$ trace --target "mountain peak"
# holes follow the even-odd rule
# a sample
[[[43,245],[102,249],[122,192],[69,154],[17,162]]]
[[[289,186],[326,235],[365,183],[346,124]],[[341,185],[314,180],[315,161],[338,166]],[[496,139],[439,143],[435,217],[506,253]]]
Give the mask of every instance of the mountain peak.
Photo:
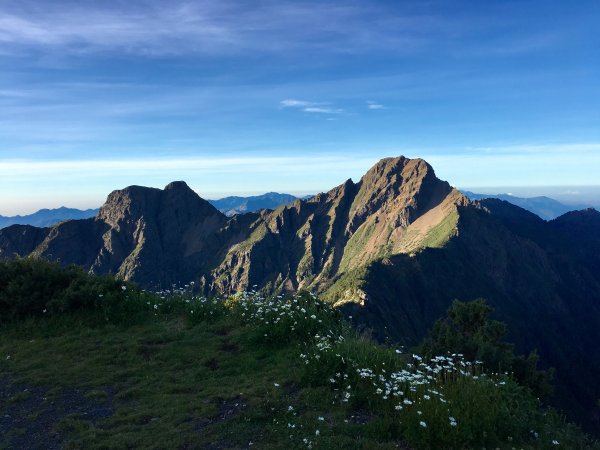
[[[428,176],[436,177],[432,167],[425,161],[421,159],[410,159],[403,156],[393,158],[384,158],[370,168],[361,179],[361,184],[372,189],[380,189],[387,186],[398,188],[410,181],[424,178]]]
[[[165,186],[164,191],[175,190],[187,190],[192,191],[192,190],[187,184],[185,181],[173,181],[171,182]]]
[[[431,166],[424,160],[420,158],[411,159],[401,155],[397,157],[387,157],[380,160],[369,169],[365,175],[366,176],[371,176],[382,175],[397,172],[402,172],[407,166],[414,167],[418,167],[420,171],[426,171],[433,170]]]
[[[358,184],[360,188],[352,209],[357,216],[369,215],[382,208],[396,215],[400,214],[399,220],[405,226],[431,208],[433,203],[438,204],[453,190],[448,183],[437,178],[431,166],[425,161],[421,159],[410,159],[403,156],[398,157],[382,159],[366,172]]]
[[[98,219],[104,221],[112,227],[120,228],[122,223],[134,223],[143,216],[146,220],[150,217],[167,217],[170,212],[187,211],[184,217],[198,215],[203,216],[222,215],[218,211],[202,198],[183,181],[175,181],[168,184],[163,190],[150,187],[145,187],[133,185],[120,190],[116,190],[110,193],[105,203],[101,208],[98,214]]]

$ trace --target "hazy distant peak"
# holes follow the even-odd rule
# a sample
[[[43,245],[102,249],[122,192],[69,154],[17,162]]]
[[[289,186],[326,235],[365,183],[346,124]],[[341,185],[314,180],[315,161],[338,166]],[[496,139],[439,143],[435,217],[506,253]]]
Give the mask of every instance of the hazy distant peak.
[[[559,202],[556,200],[546,196],[540,196],[524,198],[525,197],[518,197],[512,194],[480,194],[469,191],[462,191],[466,196],[473,200],[480,200],[493,198],[509,202],[533,213],[545,220],[552,220],[559,216],[577,208],[576,206],[569,206]]]
[[[252,212],[258,211],[262,209],[274,209],[282,205],[294,202],[298,198],[289,194],[274,192],[269,192],[259,195],[246,197],[238,196],[230,196],[215,200],[208,201],[227,216],[232,216],[236,214]]]
[[[16,224],[21,225],[29,225],[39,227],[48,227],[60,222],[73,219],[84,219],[93,217],[98,213],[98,209],[91,209],[83,210],[61,206],[62,207],[52,209],[44,208],[39,210],[34,213],[28,215],[4,216],[0,216],[0,229]]]

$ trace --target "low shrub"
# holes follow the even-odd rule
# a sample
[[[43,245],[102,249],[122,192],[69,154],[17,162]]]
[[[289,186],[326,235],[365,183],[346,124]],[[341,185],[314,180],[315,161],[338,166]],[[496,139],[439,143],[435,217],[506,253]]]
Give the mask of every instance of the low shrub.
[[[84,311],[95,313],[99,319],[106,321],[131,322],[148,311],[148,299],[152,296],[139,290],[135,285],[127,283],[110,276],[97,277],[86,273],[78,266],[63,267],[58,264],[41,259],[23,258],[0,263],[0,324],[31,317],[51,316],[67,312]]]

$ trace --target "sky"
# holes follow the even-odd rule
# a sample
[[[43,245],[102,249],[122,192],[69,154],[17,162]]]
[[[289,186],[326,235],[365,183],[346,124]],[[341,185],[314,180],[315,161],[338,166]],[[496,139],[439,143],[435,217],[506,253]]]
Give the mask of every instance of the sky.
[[[356,181],[376,161],[387,156],[422,157],[432,164],[439,177],[458,187],[550,186],[600,186],[600,3],[596,0],[571,2],[547,0],[459,1],[331,1],[131,0],[77,1],[57,0],[0,0],[0,215],[29,213],[43,207],[98,207],[110,191],[133,184],[162,187],[174,180],[184,180],[205,199],[277,191],[301,195],[328,190],[350,177]]]

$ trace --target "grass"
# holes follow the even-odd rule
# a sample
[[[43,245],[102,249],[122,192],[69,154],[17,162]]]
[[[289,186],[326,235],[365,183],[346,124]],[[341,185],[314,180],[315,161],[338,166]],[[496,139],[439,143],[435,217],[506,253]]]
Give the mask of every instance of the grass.
[[[108,326],[100,328],[84,328],[68,326],[74,318],[66,317],[49,323],[35,323],[4,330],[0,354],[11,354],[10,360],[2,363],[2,375],[9,375],[19,383],[39,384],[67,389],[80,389],[99,400],[112,403],[114,414],[100,424],[86,424],[82,418],[72,417],[58,418],[57,431],[64,433],[70,448],[110,447],[124,448],[128,447],[165,448],[206,445],[221,440],[233,439],[232,444],[245,444],[257,438],[237,430],[245,428],[233,404],[247,404],[249,409],[260,411],[264,398],[268,403],[274,380],[282,380],[282,370],[288,367],[291,352],[273,353],[264,348],[250,346],[225,319],[208,326],[190,326],[179,319],[158,320],[129,328]],[[224,430],[219,425],[222,405],[234,408],[236,416]],[[293,373],[285,377],[294,380]]]
[[[108,315],[101,305],[5,321],[0,328],[0,448],[266,448],[379,449],[482,448],[599,448],[591,440],[552,411],[544,409],[530,393],[506,376],[487,374],[481,366],[454,355],[427,360],[373,343],[368,337],[358,334],[327,305],[308,293],[286,298],[265,299],[254,293],[236,295],[224,301],[194,297],[182,291],[141,296],[130,286],[124,291],[130,307],[142,308],[136,316]]]
[[[306,447],[303,438],[314,440],[319,415],[338,427],[333,434],[344,446],[368,448],[393,448],[393,440],[380,439],[375,432],[364,432],[359,424],[345,423],[346,411],[331,406],[332,393],[320,386],[302,385],[303,368],[298,365],[298,345],[256,344],[256,334],[230,316],[194,324],[180,316],[152,317],[146,322],[129,327],[117,326],[87,327],[85,318],[77,314],[48,319],[38,319],[6,326],[2,330],[0,376],[20,385],[35,386],[49,392],[59,401],[66,392],[76,389],[95,401],[112,409],[113,415],[95,423],[80,415],[57,415],[50,433],[58,433],[65,448],[240,448],[253,444],[257,448]],[[12,403],[24,401],[25,394],[19,393],[7,400]],[[5,435],[0,440],[7,448],[11,448],[11,436]],[[2,403],[0,413],[4,414],[11,405]],[[43,410],[44,404],[35,406],[30,414]],[[295,428],[287,427],[290,421],[294,422]]]
[[[429,247],[436,248],[442,247],[450,238],[452,235],[456,234],[456,229],[458,222],[458,211],[454,211],[446,215],[443,220],[429,231],[420,244],[417,250]]]
[[[363,255],[376,228],[375,223],[368,221],[362,224],[350,238],[347,243],[344,250],[344,254],[340,263],[340,273],[348,270],[353,266],[358,266],[356,259],[364,259]]]

